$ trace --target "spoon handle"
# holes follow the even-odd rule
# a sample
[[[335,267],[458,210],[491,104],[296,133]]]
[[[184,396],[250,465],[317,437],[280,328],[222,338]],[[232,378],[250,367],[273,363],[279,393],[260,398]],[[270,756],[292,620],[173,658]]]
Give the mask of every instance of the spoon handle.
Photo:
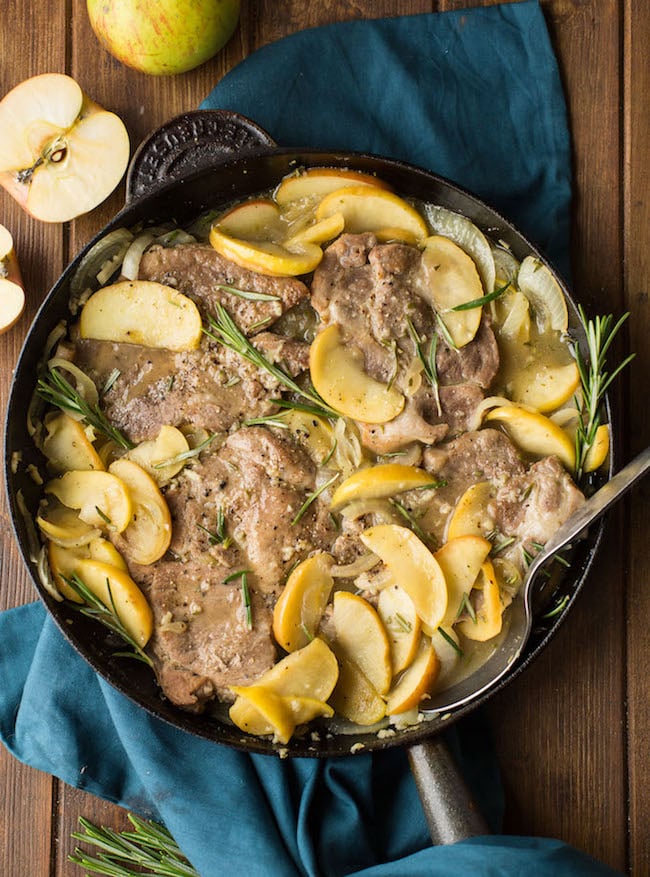
[[[650,467],[650,447],[648,447],[616,474],[578,509],[556,532],[546,543],[543,550],[536,556],[529,569],[531,573],[547,559],[558,552],[582,533],[585,528],[596,520],[612,505],[616,502],[641,478],[645,475]]]

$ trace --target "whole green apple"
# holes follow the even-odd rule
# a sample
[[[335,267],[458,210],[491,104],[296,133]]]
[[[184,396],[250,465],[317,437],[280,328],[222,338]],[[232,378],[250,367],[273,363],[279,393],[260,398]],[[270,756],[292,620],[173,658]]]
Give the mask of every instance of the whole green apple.
[[[198,66],[214,56],[227,42],[234,32],[240,12],[240,0],[86,0],[91,26],[102,45],[121,62],[142,72],[154,75],[171,75],[185,72]]]

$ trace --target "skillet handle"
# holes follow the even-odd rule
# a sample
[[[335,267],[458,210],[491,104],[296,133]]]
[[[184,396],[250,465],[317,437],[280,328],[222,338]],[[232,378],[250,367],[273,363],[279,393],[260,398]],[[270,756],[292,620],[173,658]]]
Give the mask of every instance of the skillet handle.
[[[489,829],[453,759],[441,735],[435,735],[431,738],[408,748],[408,756],[410,765],[421,800],[434,845],[449,845],[470,837],[490,834]]]
[[[126,181],[126,205],[164,184],[182,177],[192,171],[210,168],[226,160],[242,155],[272,151],[277,145],[267,132],[247,117],[228,110],[196,110],[179,115],[157,129],[140,144],[133,156],[128,169]]]

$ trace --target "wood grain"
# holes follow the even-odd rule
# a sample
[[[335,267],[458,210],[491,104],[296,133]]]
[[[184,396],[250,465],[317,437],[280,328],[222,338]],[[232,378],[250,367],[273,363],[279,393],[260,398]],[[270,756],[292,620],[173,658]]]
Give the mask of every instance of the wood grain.
[[[650,647],[650,589],[647,541],[643,524],[650,488],[644,484],[623,507],[610,515],[604,547],[575,608],[546,651],[527,672],[491,702],[488,710],[506,793],[506,832],[559,837],[615,868],[636,875],[650,873],[650,759],[650,687],[646,669]],[[646,398],[650,328],[650,133],[648,129],[650,6],[643,0],[541,0],[557,55],[566,94],[573,144],[575,191],[573,210],[573,289],[589,312],[633,313],[616,354],[635,349],[637,358],[620,383],[615,399],[620,423],[619,461],[648,445],[650,413]],[[46,71],[69,72],[100,103],[119,114],[128,126],[133,148],[152,130],[180,112],[196,107],[225,73],[255,49],[301,29],[331,22],[493,5],[497,0],[396,0],[326,0],[316,3],[243,0],[240,25],[224,52],[197,70],[170,78],[147,77],[121,65],[99,47],[89,26],[84,0],[50,0],[46,28],[33,27],[39,9],[33,0],[14,5],[13,18],[0,17],[0,96],[27,76]],[[80,870],[67,861],[79,815],[118,828],[127,826],[125,812],[22,765],[2,750],[0,754],[0,873],[20,877],[78,877]],[[123,185],[99,209],[66,226],[39,224],[22,213],[4,193],[0,193],[0,220],[14,232],[28,292],[27,312],[17,328],[0,338],[0,412],[6,408],[11,376],[24,335],[41,299],[69,260],[123,204]],[[4,493],[0,499],[0,610],[35,599],[12,542]]]

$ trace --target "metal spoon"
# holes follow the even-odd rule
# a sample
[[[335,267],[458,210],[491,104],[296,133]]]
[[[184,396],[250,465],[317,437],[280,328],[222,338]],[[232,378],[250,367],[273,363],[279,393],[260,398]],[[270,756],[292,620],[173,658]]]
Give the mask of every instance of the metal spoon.
[[[650,469],[650,447],[646,449],[616,474],[571,516],[546,543],[543,549],[534,557],[525,575],[520,592],[509,608],[509,624],[505,637],[488,660],[464,680],[434,696],[427,704],[426,713],[446,711],[466,705],[491,689],[507,674],[520,655],[530,635],[533,621],[532,601],[535,579],[541,567],[561,550],[582,534],[584,530],[624,495]]]

